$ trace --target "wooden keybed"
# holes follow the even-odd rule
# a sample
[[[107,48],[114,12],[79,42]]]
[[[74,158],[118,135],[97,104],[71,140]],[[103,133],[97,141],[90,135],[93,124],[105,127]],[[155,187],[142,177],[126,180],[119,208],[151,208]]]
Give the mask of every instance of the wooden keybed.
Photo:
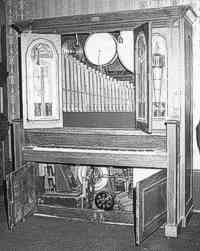
[[[128,167],[159,168],[167,168],[167,153],[163,151],[143,150],[125,150],[91,149],[77,148],[41,147],[36,146],[32,147],[25,147],[23,151],[24,153],[24,160],[29,161],[55,163],[67,163],[81,165],[79,164],[85,165],[118,166]]]

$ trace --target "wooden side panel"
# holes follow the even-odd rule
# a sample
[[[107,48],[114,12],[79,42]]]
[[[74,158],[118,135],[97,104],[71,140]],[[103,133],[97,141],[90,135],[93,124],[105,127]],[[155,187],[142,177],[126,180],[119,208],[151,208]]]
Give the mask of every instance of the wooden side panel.
[[[166,209],[167,203],[166,192],[166,188],[167,174],[166,170],[163,170],[137,183],[136,188],[136,243],[139,244],[146,238],[151,234],[165,222],[166,222],[167,213]]]
[[[200,171],[199,169],[195,169],[194,171],[193,169],[193,196],[194,210],[196,210],[200,211],[200,192],[199,194],[200,188]]]
[[[192,83],[193,65],[193,61],[192,48],[193,44],[192,39],[192,28],[190,24],[186,21],[185,20],[184,28],[185,34],[184,32],[185,50],[185,203],[186,209],[185,213],[187,217],[187,215],[192,205],[192,174],[193,162],[192,158],[193,152],[193,114],[192,110],[193,110],[192,104],[193,104],[192,90],[193,86]]]
[[[14,226],[26,216],[34,211],[36,203],[35,182],[35,168],[34,164],[30,163],[28,163],[16,171],[9,173],[6,177],[7,195],[8,207],[8,225],[10,230],[12,230]]]

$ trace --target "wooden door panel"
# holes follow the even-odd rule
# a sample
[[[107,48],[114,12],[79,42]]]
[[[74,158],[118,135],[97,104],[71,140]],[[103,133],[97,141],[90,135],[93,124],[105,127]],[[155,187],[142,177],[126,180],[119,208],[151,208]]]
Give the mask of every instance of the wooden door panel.
[[[167,177],[167,170],[163,170],[141,181],[136,184],[136,243],[139,244],[146,238],[150,235],[166,221],[167,213],[167,199],[166,195]]]
[[[35,177],[35,172],[36,170],[34,164],[30,163],[26,163],[23,167],[15,171],[10,173],[6,176],[7,198],[8,206],[7,204],[8,212],[8,225],[10,230],[12,230],[14,226],[26,216],[34,211],[36,204],[36,200]]]
[[[136,127],[140,129],[149,133],[152,131],[152,79],[151,68],[152,62],[151,64],[152,56],[151,58],[152,50],[152,36],[151,32],[152,28],[150,23],[145,23],[134,29],[134,66],[135,72],[136,94]]]

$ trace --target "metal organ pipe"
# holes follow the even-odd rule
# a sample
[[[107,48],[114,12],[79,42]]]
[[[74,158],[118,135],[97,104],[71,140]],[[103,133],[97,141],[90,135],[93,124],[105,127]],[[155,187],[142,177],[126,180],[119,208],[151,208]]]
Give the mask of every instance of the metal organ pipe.
[[[77,59],[70,55],[64,54],[63,61],[64,72],[63,75],[63,96],[64,104],[63,111],[70,112],[134,112],[134,101],[135,99],[134,86],[127,81],[122,81],[108,76],[99,71],[92,68],[81,62]]]

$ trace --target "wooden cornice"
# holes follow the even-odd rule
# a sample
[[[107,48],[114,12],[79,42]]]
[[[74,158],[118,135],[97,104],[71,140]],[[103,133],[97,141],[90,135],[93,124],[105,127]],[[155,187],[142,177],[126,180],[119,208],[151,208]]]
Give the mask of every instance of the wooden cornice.
[[[124,29],[125,30],[136,27],[138,25],[145,22],[152,22],[153,26],[161,26],[165,25],[171,20],[175,20],[180,17],[182,17],[186,14],[188,10],[196,17],[195,13],[191,7],[187,5],[183,5],[181,6],[158,8],[142,9],[105,13],[81,15],[67,16],[54,17],[50,18],[34,19],[23,21],[17,22],[13,24],[13,28],[14,28],[20,33],[24,32],[45,33],[50,33],[67,34],[71,33],[92,32],[98,32],[104,31]]]

